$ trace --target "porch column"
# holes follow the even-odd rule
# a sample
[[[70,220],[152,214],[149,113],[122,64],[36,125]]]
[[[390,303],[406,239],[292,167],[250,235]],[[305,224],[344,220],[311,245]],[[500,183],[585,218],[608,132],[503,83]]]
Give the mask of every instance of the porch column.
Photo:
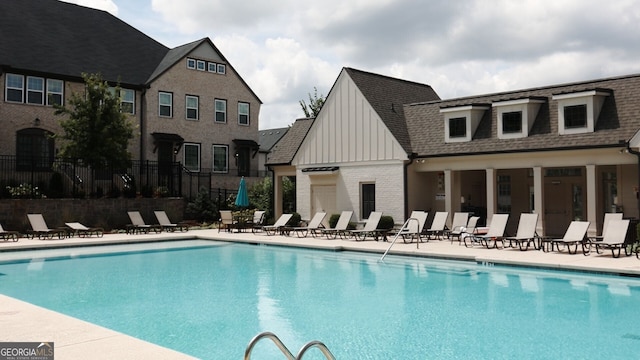
[[[274,197],[273,201],[274,205],[274,219],[278,219],[278,218],[283,212],[283,195],[282,176],[275,176],[274,183],[274,192],[273,197]]]
[[[496,197],[496,173],[495,169],[490,168],[486,170],[486,180],[487,216],[487,225],[489,225],[493,215],[496,211],[497,198]]]
[[[445,199],[445,211],[450,214],[447,221],[447,226],[450,226],[449,220],[453,211],[453,192],[452,188],[453,184],[452,177],[452,170],[444,170],[444,177]]]
[[[596,185],[597,181],[596,174],[596,165],[586,165],[586,211],[587,219],[590,223],[587,235],[590,236],[595,236],[597,233],[597,222],[596,199]]]
[[[544,192],[542,172],[542,167],[534,167],[533,170],[534,197],[534,213],[538,214],[538,221],[536,229],[537,234],[544,236],[545,223],[544,202]]]

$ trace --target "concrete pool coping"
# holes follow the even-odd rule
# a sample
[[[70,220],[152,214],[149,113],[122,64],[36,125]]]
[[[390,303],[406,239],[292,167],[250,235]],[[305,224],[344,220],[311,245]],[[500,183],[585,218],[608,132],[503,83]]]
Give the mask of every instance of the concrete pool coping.
[[[90,323],[5,296],[0,294],[0,328],[4,330],[0,335],[0,342],[14,341],[19,342],[54,342],[56,359],[77,359],[81,358],[104,359],[193,359],[193,357]],[[515,249],[491,250],[479,247],[467,248],[455,242],[433,240],[425,243],[404,244],[401,240],[394,245],[388,254],[462,260],[488,264],[501,264],[554,269],[616,274],[630,276],[640,276],[640,261],[635,256],[612,258],[610,250],[601,255],[593,254],[584,257],[581,253],[574,255],[563,252],[522,251]],[[0,261],[10,261],[17,251],[71,247],[92,245],[127,244],[162,241],[199,239],[321,249],[336,251],[356,251],[383,254],[391,244],[384,242],[347,240],[290,236],[269,236],[264,233],[230,233],[213,230],[192,230],[185,232],[134,235],[120,234],[107,234],[101,238],[79,238],[44,240],[22,238],[17,242],[0,242]],[[246,349],[237,349],[239,359]]]

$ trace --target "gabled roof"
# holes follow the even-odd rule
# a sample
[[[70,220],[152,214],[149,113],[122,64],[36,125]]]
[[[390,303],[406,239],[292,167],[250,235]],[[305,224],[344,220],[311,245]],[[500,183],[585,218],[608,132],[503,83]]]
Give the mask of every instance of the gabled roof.
[[[284,136],[277,143],[267,157],[266,165],[289,165],[300,147],[309,130],[313,124],[315,119],[313,118],[304,118],[300,119],[297,119]]]
[[[269,152],[289,130],[289,127],[285,127],[283,128],[277,128],[264,130],[260,130],[258,136],[258,142],[260,146],[260,152]]]
[[[134,86],[144,84],[157,66],[167,53],[169,49],[116,17],[104,11],[89,8],[54,0],[1,0],[0,11],[2,18],[0,25],[0,66],[6,70],[14,69],[28,71],[38,74],[53,74],[63,77],[79,78],[82,73],[101,73],[104,79]]]
[[[423,157],[438,156],[448,156],[510,152],[518,152],[624,146],[625,142],[630,140],[640,128],[640,102],[637,97],[640,92],[640,75],[629,75],[619,77],[506,92],[415,104],[406,105],[404,109],[414,152]],[[496,111],[487,110],[470,142],[445,143],[444,118],[439,109],[476,103],[490,104],[494,102],[524,98],[546,99],[539,111],[528,137],[515,139],[497,139]],[[581,92],[606,88],[612,92],[605,99],[594,132],[568,135],[559,135],[558,126],[558,107],[552,96],[558,94]]]
[[[405,151],[409,154],[412,152],[409,134],[406,124],[403,105],[411,103],[431,101],[440,99],[434,90],[428,85],[399,79],[346,67],[344,69],[355,83],[363,95],[367,100]]]

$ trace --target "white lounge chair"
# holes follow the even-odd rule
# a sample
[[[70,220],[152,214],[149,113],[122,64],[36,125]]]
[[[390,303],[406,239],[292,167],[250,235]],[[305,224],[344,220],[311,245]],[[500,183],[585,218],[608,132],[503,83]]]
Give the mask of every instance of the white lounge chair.
[[[591,242],[591,246],[595,246],[597,254],[601,254],[601,250],[610,249],[614,258],[618,258],[623,247],[627,256],[631,255],[631,249],[628,248],[625,242],[630,220],[626,219],[627,220],[610,220],[606,233],[602,241],[595,241]]]
[[[562,239],[557,239],[545,240],[545,242],[552,252],[556,247],[560,252],[566,246],[570,254],[576,254],[579,242],[583,247],[583,254],[588,254],[589,243],[584,240],[587,240],[586,236],[590,223],[587,221],[572,221],[566,231]],[[571,250],[573,245],[573,251]]]
[[[494,214],[492,217],[489,228],[486,234],[478,234],[471,236],[467,236],[463,239],[466,247],[470,247],[476,244],[484,245],[487,249],[499,247],[497,246],[498,240],[504,244],[502,240],[508,219],[509,215],[507,214]],[[493,242],[493,246],[490,246],[491,242]]]
[[[432,236],[441,240],[446,228],[446,222],[448,218],[448,212],[436,212],[432,221],[430,228],[426,230],[427,239],[431,239]]]
[[[252,233],[255,233],[256,231],[260,231],[264,225],[265,218],[266,214],[266,211],[262,210],[256,210],[255,212],[254,210],[253,218],[251,224],[252,229]]]
[[[91,237],[92,235],[96,235],[96,237],[102,237],[104,233],[104,229],[99,227],[88,227],[79,222],[68,222],[64,224],[69,227],[75,235],[78,235],[78,237]]]
[[[268,235],[274,235],[278,233],[283,233],[283,230],[286,226],[288,221],[292,218],[293,214],[282,214],[278,219],[273,225],[267,225],[262,227],[262,228],[267,234]]]
[[[342,211],[340,216],[334,228],[330,228],[311,230],[314,236],[320,234],[324,235],[329,239],[334,239],[338,236],[343,237],[348,231],[348,227],[352,217],[354,211]]]
[[[350,235],[354,237],[356,241],[363,241],[370,237],[378,241],[380,236],[384,236],[384,234],[388,230],[378,230],[377,228],[380,220],[382,216],[382,212],[372,211],[369,216],[362,229],[352,230],[350,231]]]
[[[139,211],[128,211],[128,215],[130,219],[131,224],[127,226],[127,233],[135,234],[144,232],[145,233],[149,233],[151,229],[157,232],[161,232],[161,227],[153,225],[146,224],[143,219]]]
[[[33,237],[38,236],[39,239],[51,239],[56,235],[60,240],[66,235],[66,231],[62,229],[50,229],[47,225],[42,214],[27,214],[32,230],[28,233]]]
[[[398,236],[402,236],[404,243],[410,243],[414,241],[412,240],[421,241],[422,239],[422,235],[426,221],[428,216],[428,212],[422,211],[414,211],[410,214],[407,225],[399,230],[396,234]]]
[[[450,239],[452,244],[454,238],[459,240],[462,233],[462,229],[467,227],[469,217],[469,213],[463,212],[455,212],[453,218],[452,223],[450,229],[445,230],[445,234],[449,240]]]
[[[298,237],[306,237],[310,231],[314,238],[315,236],[315,230],[324,228],[322,222],[326,216],[326,212],[317,212],[314,216],[309,222],[307,226],[301,227],[292,227],[290,230],[295,232]]]
[[[181,224],[171,223],[165,211],[154,211],[154,213],[157,219],[159,224],[163,230],[173,231],[178,230],[183,231],[187,231],[188,229],[187,225]]]
[[[603,240],[604,236],[605,235],[608,228],[609,222],[612,220],[622,220],[623,218],[623,214],[621,213],[605,213],[603,221],[603,226],[602,230],[601,235],[596,235],[590,240],[595,241],[599,241]]]
[[[515,236],[509,236],[503,237],[503,243],[509,242],[509,246],[512,247],[518,246],[521,251],[525,251],[528,250],[530,244],[533,244],[535,248],[540,248],[535,242],[537,238],[536,234],[536,230],[538,219],[538,214],[522,213],[520,216],[517,232]]]

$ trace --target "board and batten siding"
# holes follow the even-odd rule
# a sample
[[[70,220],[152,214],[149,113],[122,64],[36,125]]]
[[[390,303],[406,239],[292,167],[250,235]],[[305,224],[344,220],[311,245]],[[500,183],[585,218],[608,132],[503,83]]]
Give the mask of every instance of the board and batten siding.
[[[310,130],[292,162],[297,166],[319,166],[333,164],[360,162],[398,160],[407,160],[407,155],[395,138],[352,80],[347,73],[343,71]]]

